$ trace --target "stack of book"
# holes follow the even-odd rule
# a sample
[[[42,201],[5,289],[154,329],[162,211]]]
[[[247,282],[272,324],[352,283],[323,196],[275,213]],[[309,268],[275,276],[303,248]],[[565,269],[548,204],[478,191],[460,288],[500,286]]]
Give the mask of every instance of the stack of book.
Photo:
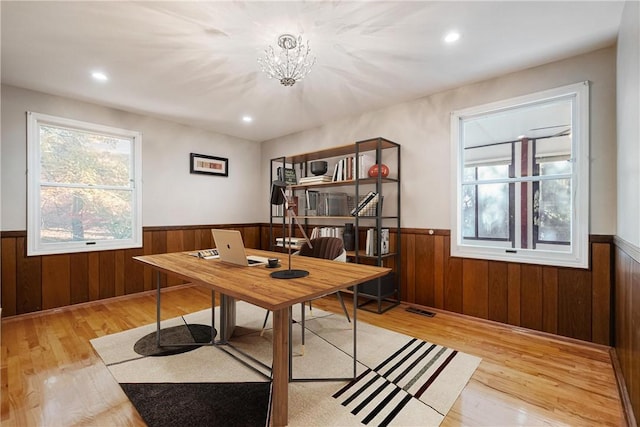
[[[317,175],[319,176],[315,176],[301,177],[299,180],[299,184],[313,184],[327,182],[331,182],[332,180],[332,176],[326,175]]]
[[[281,247],[287,248],[290,245],[292,249],[299,249],[301,246],[305,241],[306,240],[302,237],[286,237],[288,238],[278,237],[280,238],[276,238],[276,246]]]

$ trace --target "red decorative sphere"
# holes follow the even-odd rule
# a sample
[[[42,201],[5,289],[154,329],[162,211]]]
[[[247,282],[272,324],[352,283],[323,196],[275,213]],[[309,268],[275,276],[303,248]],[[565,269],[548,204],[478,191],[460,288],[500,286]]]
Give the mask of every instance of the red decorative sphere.
[[[379,173],[379,171],[378,164],[374,164],[368,171],[369,178],[370,177],[377,177]],[[386,178],[389,174],[389,168],[385,164],[381,164],[380,166],[380,170],[383,178]]]

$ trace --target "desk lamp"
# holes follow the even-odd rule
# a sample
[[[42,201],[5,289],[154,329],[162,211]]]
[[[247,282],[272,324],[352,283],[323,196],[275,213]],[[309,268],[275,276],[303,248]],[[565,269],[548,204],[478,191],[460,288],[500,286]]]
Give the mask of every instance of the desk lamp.
[[[276,271],[271,273],[271,277],[281,279],[289,279],[305,277],[309,275],[309,272],[305,270],[293,269],[291,267],[291,248],[292,226],[292,221],[295,221],[310,248],[312,248],[311,243],[304,230],[300,224],[297,217],[294,212],[295,203],[287,195],[285,189],[287,184],[283,181],[278,180],[272,182],[271,195],[271,205],[284,205],[284,209],[287,213],[289,219],[288,228],[288,242],[285,240],[288,244],[288,269]]]

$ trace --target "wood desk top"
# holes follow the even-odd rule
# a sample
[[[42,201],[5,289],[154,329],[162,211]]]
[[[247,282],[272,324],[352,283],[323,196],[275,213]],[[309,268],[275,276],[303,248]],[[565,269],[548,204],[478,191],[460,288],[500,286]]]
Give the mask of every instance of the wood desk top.
[[[274,269],[263,266],[242,267],[223,263],[218,259],[201,259],[188,254],[191,252],[180,252],[133,257],[138,261],[163,272],[168,273],[199,285],[212,288],[218,292],[250,303],[272,311],[278,310],[382,276],[390,272],[390,268],[351,263],[347,263],[301,256],[292,256],[291,269],[309,270],[309,275],[303,278],[293,279],[275,279],[270,277],[271,272],[288,268],[288,258],[287,254],[259,250],[247,249],[247,254],[268,257],[276,257],[280,259],[281,267]]]

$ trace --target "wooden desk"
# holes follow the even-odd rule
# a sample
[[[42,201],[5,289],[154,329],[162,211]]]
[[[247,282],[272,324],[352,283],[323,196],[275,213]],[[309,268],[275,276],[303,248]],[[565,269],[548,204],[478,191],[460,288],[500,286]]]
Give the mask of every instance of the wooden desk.
[[[206,287],[220,293],[264,308],[273,312],[272,421],[273,426],[282,426],[288,424],[289,322],[289,307],[299,303],[361,283],[387,274],[392,269],[388,268],[350,263],[344,263],[302,256],[292,258],[292,268],[308,270],[310,274],[305,278],[283,280],[270,278],[270,273],[275,270],[261,266],[251,267],[241,267],[223,263],[216,259],[206,260],[191,256],[186,252],[173,253],[133,257],[134,259],[159,271],[176,276],[195,284]],[[247,254],[281,258],[282,269],[287,267],[287,259],[280,253],[248,249]]]

